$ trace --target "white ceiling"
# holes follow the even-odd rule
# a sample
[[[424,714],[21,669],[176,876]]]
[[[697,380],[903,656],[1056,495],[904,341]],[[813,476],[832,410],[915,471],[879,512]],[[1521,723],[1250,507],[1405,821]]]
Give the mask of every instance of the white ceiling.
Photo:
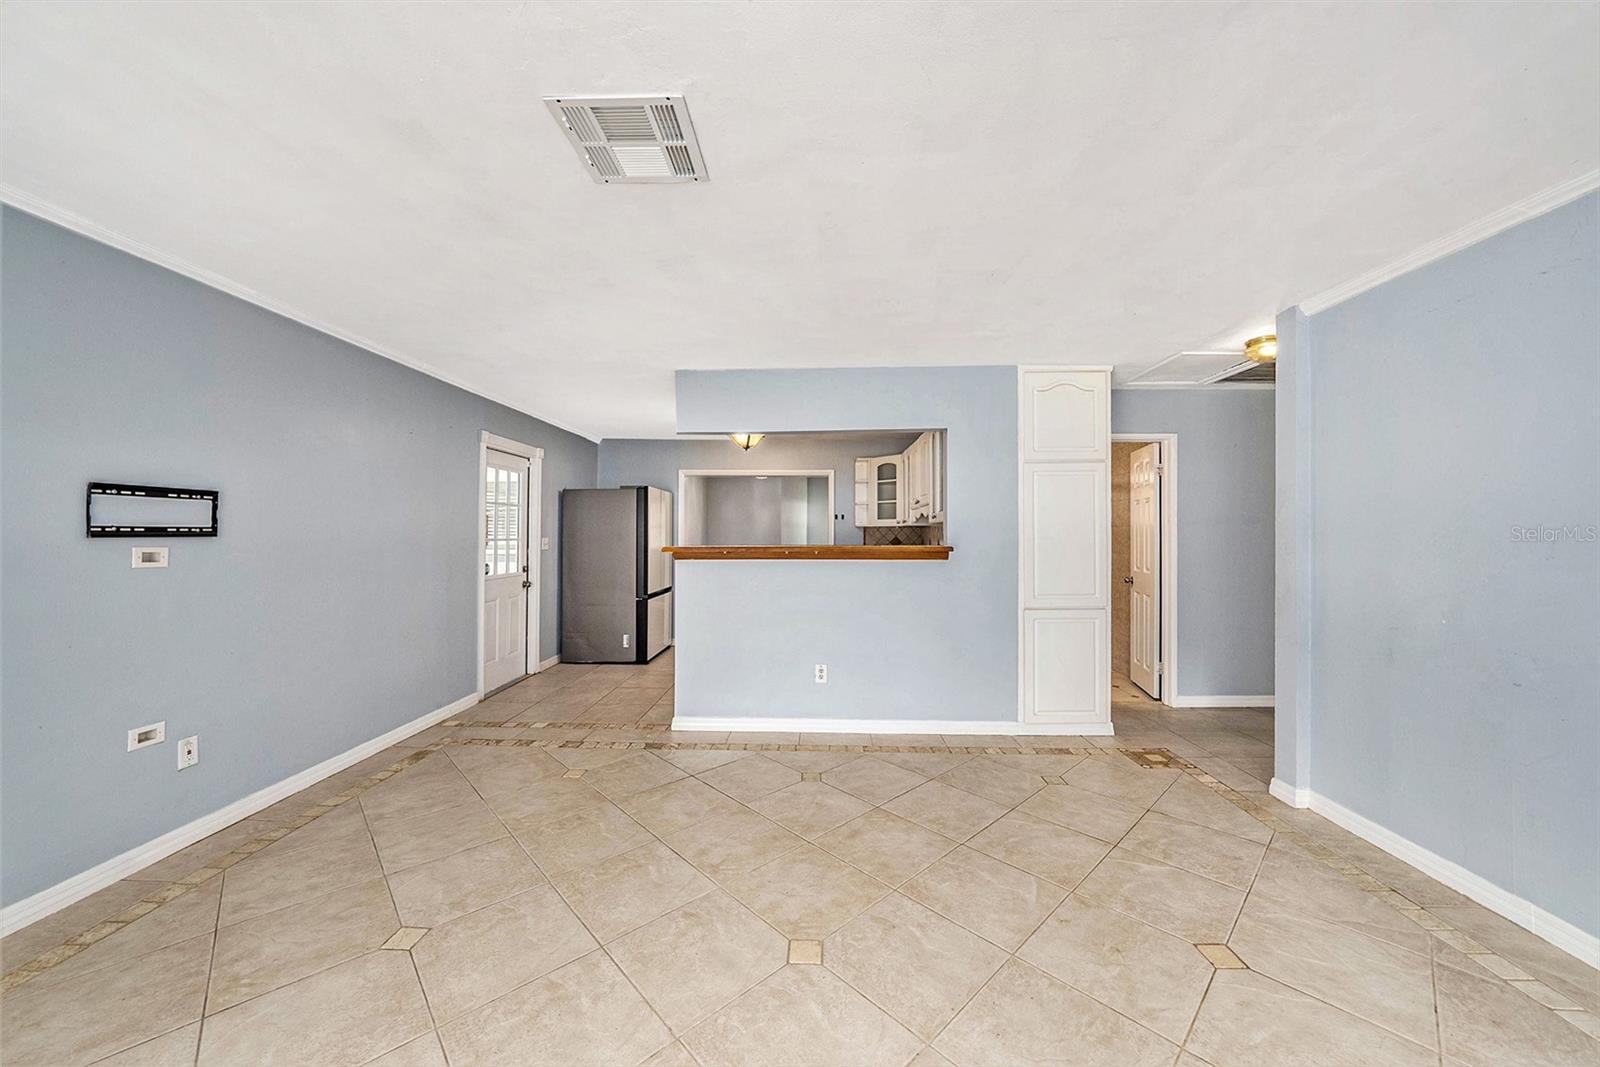
[[[679,368],[1049,362],[1149,365],[1177,351],[1244,339],[1284,307],[1378,267],[1516,201],[1600,168],[1600,4],[1059,4],[1029,3],[71,4],[10,1],[0,8],[0,180],[5,198],[88,229],[443,377],[594,437],[671,434],[674,426],[673,371]],[[685,93],[712,180],[701,185],[594,185],[540,100],[543,94]]]

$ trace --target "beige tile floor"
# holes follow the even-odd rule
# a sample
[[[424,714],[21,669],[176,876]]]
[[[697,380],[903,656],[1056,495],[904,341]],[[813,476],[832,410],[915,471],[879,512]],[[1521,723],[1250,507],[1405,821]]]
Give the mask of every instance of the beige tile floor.
[[[671,656],[643,668],[558,666],[480,704],[453,726],[438,726],[0,942],[5,972],[29,972],[0,999],[0,1060],[10,1067],[38,1064],[703,1064],[1432,1064],[1599,1063],[1597,972],[1318,817],[1270,800],[1271,712],[1245,709],[1171,711],[1117,680],[1114,739],[720,735],[671,733]],[[1177,765],[1145,767],[1120,749],[1166,750]],[[373,784],[398,759],[410,765]]]

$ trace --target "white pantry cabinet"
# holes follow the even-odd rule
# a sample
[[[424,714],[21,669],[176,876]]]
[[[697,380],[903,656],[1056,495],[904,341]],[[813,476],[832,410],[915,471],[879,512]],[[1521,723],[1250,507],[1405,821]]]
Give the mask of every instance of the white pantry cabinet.
[[[1020,717],[1023,722],[1080,726],[1085,732],[1110,733],[1110,374],[1103,368],[1024,368],[1019,370],[1019,506]]]

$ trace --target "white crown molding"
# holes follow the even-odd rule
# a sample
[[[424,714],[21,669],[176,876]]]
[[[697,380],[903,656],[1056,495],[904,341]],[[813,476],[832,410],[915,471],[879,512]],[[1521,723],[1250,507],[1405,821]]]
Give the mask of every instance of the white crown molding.
[[[428,364],[383,347],[369,339],[333,326],[299,311],[239,283],[94,222],[8,184],[0,183],[0,202],[83,236],[174,272],[324,334],[410,368],[442,382],[596,443],[600,437],[526,409],[518,403],[474,387]]]
[[[1600,938],[1552,914],[1510,891],[1312,790],[1308,790],[1310,809],[1350,832],[1422,871],[1441,883],[1514,922],[1592,967],[1600,967]]]
[[[472,693],[359,745],[120,854],[48,888],[0,909],[0,936],[7,935],[68,906],[232,824],[250,816],[429,727],[479,703],[482,694]]]
[[[675,714],[671,724],[672,731],[819,733],[930,734],[954,735],[1111,736],[1114,732],[1110,724],[1026,723],[1013,720],[920,720],[807,718],[684,716]]]
[[[1521,223],[1562,206],[1600,187],[1600,170],[1593,170],[1512,204],[1425,245],[1398,259],[1298,302],[1298,306],[1308,315],[1314,315],[1393,279],[1436,261]]]

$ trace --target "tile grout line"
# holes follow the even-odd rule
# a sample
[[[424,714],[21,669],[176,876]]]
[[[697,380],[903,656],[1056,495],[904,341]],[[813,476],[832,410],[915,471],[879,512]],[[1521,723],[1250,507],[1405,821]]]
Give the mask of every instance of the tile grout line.
[[[1086,991],[1081,989],[1069,982],[1067,982],[1052,975],[1028,961],[1021,958],[1018,954],[1026,945],[1038,932],[1050,918],[1060,908],[1061,904],[1059,904],[1050,909],[1019,943],[1015,950],[1006,950],[1001,946],[996,946],[1007,952],[1007,963],[1014,961],[1018,963],[1035,969],[1045,974],[1053,980],[1058,981],[1072,989],[1097,1003],[1123,1018],[1127,1019],[1134,1025],[1153,1034],[1162,1040],[1168,1041],[1169,1044],[1172,1043],[1165,1035],[1159,1034],[1148,1026],[1138,1020],[1133,1018],[1114,1006],[1108,1004]],[[984,982],[979,985],[978,989],[974,991],[972,995],[967,998],[951,1017],[938,1029],[933,1038],[928,1039],[925,1047],[932,1048],[934,1043],[954,1022],[961,1014],[982,992],[986,988],[993,982],[995,978],[1005,966],[1003,962]],[[1061,903],[1063,904],[1077,893],[1078,887],[1082,885],[1105,860],[1115,850],[1132,830],[1139,820],[1138,820],[1120,835],[1117,842],[1111,844],[1107,850],[1072,888],[1068,890],[1067,894],[1063,898]],[[1141,820],[1144,814],[1148,814],[1152,810],[1155,803],[1158,803],[1162,796],[1171,789],[1178,779],[1174,778],[1151,803],[1151,805],[1147,806],[1141,816]],[[908,896],[906,898],[914,903],[926,908],[931,912],[940,915],[948,921],[955,922],[955,920],[943,915],[930,907]],[[1030,796],[1019,802],[1006,812],[1007,815],[1020,811],[1022,805],[1035,794],[1030,794]],[[973,934],[983,940],[988,941],[988,939],[979,934],[974,931],[968,930],[968,932]],[[1181,1056],[1183,1050],[1181,1043],[1178,1046],[1178,1055]],[[965,931],[968,928],[959,923],[955,924]],[[1041,877],[1037,875],[1032,875],[1032,872],[1023,871],[1035,878]],[[1058,775],[1057,778],[1064,780],[1064,775]],[[1198,1015],[1199,1005],[1197,1003],[1196,1014],[1196,1018]],[[1059,827],[1063,829],[1071,830],[1071,827]],[[1097,838],[1092,838],[1092,835],[1083,835],[1089,836],[1094,840],[1102,840]],[[1061,883],[1056,883],[1052,882],[1051,884],[1059,885]],[[1083,833],[1080,831],[1071,831],[1077,833]],[[1206,988],[1209,990],[1209,980]],[[992,821],[989,826],[995,825]],[[1049,879],[1040,879],[1049,882]],[[1013,868],[1019,870],[1023,870],[1020,868]],[[994,860],[995,857],[988,857]],[[1021,813],[1027,815],[1025,811]],[[1050,820],[1040,820],[1048,822]],[[1110,752],[1115,750],[1106,750]],[[1099,796],[1104,794],[1095,794]],[[1006,862],[1001,860],[997,862]],[[896,889],[897,894],[900,891]],[[999,822],[998,818],[995,822]],[[1053,823],[1050,825],[1058,825]],[[990,944],[994,944],[991,940]],[[1191,1018],[1191,1026],[1193,1021]],[[983,832],[980,829],[979,833]],[[874,1005],[877,1002],[873,1001]],[[869,1001],[872,999],[868,997]],[[881,1009],[886,1011],[888,1009]],[[1048,781],[1045,783],[1048,785]],[[1092,790],[1086,790],[1092,792]],[[1001,816],[1003,819],[1005,816]],[[862,995],[865,996],[864,992]]]
[[[103,920],[8,973],[0,981],[0,994],[7,993],[137,919],[182,896],[224,872],[229,867],[355,798],[374,786],[448,746],[489,746],[657,751],[662,750],[765,751],[846,751],[861,754],[880,752],[958,754],[967,756],[1044,754],[1079,755],[1080,760],[1096,756],[1120,755],[1143,767],[1162,766],[1180,770],[1275,832],[1268,847],[1280,836],[1342,874],[1366,892],[1381,896],[1394,908],[1431,933],[1446,929],[1481,951],[1462,950],[1471,956],[1496,956],[1424,906],[1420,906],[1336,851],[1318,842],[1299,829],[1290,825],[1186,758],[1159,747],[1135,748],[1096,746],[1086,749],[1057,746],[954,746],[947,743],[937,746],[833,745],[794,743],[654,742],[632,740],[605,742],[588,739],[494,738],[464,738],[446,737],[410,752],[386,768],[365,777],[333,797],[313,805],[296,817],[205,863],[180,880],[163,885],[110,919]],[[604,729],[631,729],[649,732],[670,731],[670,724],[626,723],[601,723],[570,720],[564,721],[513,723],[517,728],[583,728],[592,732]],[[1556,1012],[1571,1025],[1583,1029],[1576,1020],[1590,1014],[1582,1011]],[[1538,1003],[1529,990],[1538,983],[1516,983],[1501,979]],[[620,686],[614,686],[596,697],[589,707]],[[439,725],[446,726],[470,726],[458,719]],[[494,814],[513,839],[517,840],[498,813]],[[799,834],[807,844],[822,848]],[[890,892],[899,893],[898,887],[890,886]],[[662,845],[666,843],[646,828]],[[861,870],[845,860],[840,860],[856,870]],[[1479,961],[1484,970],[1499,978]],[[541,866],[528,857],[543,874]],[[1430,960],[1434,955],[1430,940]],[[213,958],[216,950],[214,931]],[[1014,804],[1006,814],[1017,809]]]
[[[1463,948],[1458,949],[1479,965],[1481,971],[1509,986],[1582,1032],[1589,1033],[1577,1020],[1594,1014],[1586,1011],[1563,1012],[1549,1008],[1516,982],[1500,976],[1476,957],[1501,958],[1424,905],[1417,903],[1335,849],[1315,840],[1310,834],[1286,822],[1243,794],[1182,757],[1173,758],[1178,768],[1273,831],[1273,842],[1281,837],[1343,876],[1361,890],[1383,901],[1428,933],[1430,980],[1435,977],[1433,969],[1436,955],[1433,940],[1450,941],[1438,935],[1440,931],[1450,932],[1479,951]]]
[[[602,952],[607,960],[628,983],[635,993],[646,1006],[668,1034],[676,1041],[677,1036],[665,1019],[661,1017],[655,1006],[620,965],[606,948],[606,943],[600,939],[567,897],[556,884],[554,880],[539,862],[528,851],[526,847],[511,829],[502,816],[494,808],[482,794],[477,785],[462,772],[463,777],[481,801],[505,830],[508,836],[517,846],[539,874],[544,877],[546,883],[562,902],[575,919],[584,929],[596,946],[592,951]],[[544,978],[570,963],[576,960],[562,964],[511,988],[490,999],[485,1004],[493,1003],[515,992]],[[617,806],[612,800],[600,791],[587,783],[582,783],[613,806]],[[652,831],[635,820],[624,811],[623,815],[633,821],[653,837],[657,836]],[[480,1010],[484,1005],[478,1005],[460,1014],[457,1018],[461,1018],[472,1012]],[[448,1050],[443,1050],[448,1065],[449,1057]],[[576,958],[580,959],[590,954],[588,951]],[[445,1048],[442,1035],[440,1041],[441,1049]],[[661,1048],[667,1047],[673,1042],[669,1042]],[[426,991],[424,986],[424,997],[426,1000]],[[637,847],[649,847],[644,844]],[[457,764],[456,769],[460,772],[460,768]],[[419,984],[421,983],[419,970]],[[452,765],[455,765],[452,758]],[[445,758],[449,758],[448,753]]]
[[[202,864],[183,878],[161,885],[116,915],[64,940],[62,944],[37,956],[5,973],[0,980],[0,995],[6,994],[162,906],[186,895],[238,863],[354,799],[361,793],[413,765],[439,749],[436,745],[417,749],[380,771],[372,773],[334,796],[311,805],[295,817]]]
[[[215,963],[220,940],[221,928],[221,915],[224,891],[226,886],[227,873],[224,869],[219,887],[215,923],[212,934],[212,942],[204,991],[201,1001],[201,1012],[194,1053],[194,1065],[197,1067],[203,1038],[211,992],[211,986],[215,971]]]
[[[377,848],[376,838],[371,825],[370,817],[358,797],[355,802],[357,805],[372,848],[379,861],[379,873],[384,882],[395,917],[399,929],[406,929],[405,919],[400,915],[398,904],[394,897],[392,886],[390,882],[390,873],[383,863],[381,852]],[[428,1033],[434,1034],[441,1051],[444,1056],[442,1038],[438,1038],[438,1022],[431,1003],[427,996],[426,987],[421,977],[419,968],[412,952],[415,943],[404,951],[413,969],[425,1008],[429,1014],[430,1026]],[[384,1056],[423,1036],[424,1034],[403,1041],[393,1049],[387,1050],[378,1056]],[[451,760],[451,764],[460,774],[460,768]],[[371,951],[384,951],[381,945]],[[371,953],[364,953],[360,955],[366,955]],[[450,759],[446,753],[446,759]],[[359,956],[351,958],[362,958]],[[286,988],[281,986],[277,988]],[[448,1065],[448,1056],[446,1060]]]

